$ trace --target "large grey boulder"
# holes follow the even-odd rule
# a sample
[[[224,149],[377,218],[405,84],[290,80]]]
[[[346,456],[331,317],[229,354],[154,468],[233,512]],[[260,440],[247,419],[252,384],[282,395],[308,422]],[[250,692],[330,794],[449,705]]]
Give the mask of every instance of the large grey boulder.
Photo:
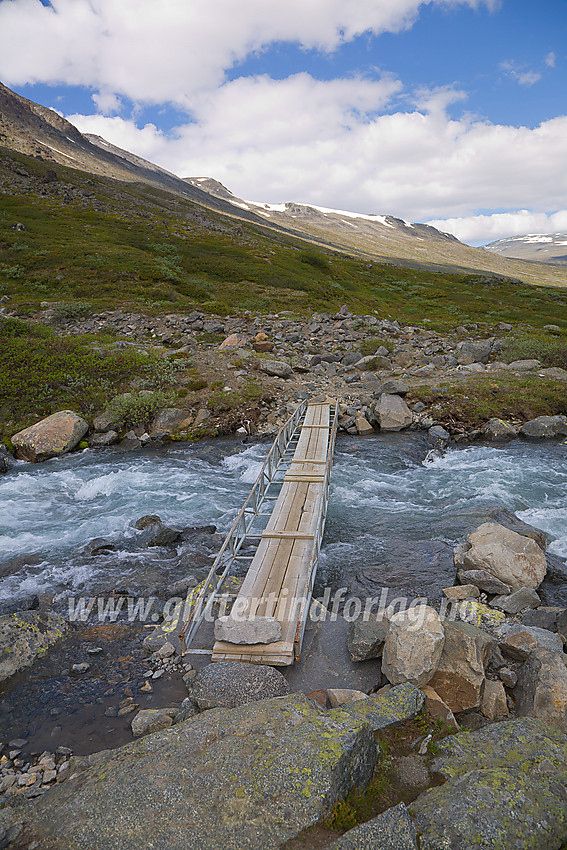
[[[339,712],[327,712],[301,695],[291,695],[229,710],[215,709],[114,750],[87,757],[87,768],[76,777],[56,786],[25,811],[25,848],[37,840],[42,850],[75,850],[80,847],[101,850],[134,850],[151,847],[155,850],[217,850],[222,847],[244,850],[273,850],[330,814],[352,789],[364,789],[372,775],[376,760],[376,743],[369,725]]]
[[[446,738],[438,744],[439,753],[430,768],[448,779],[442,786],[425,791],[409,807],[420,835],[420,847],[424,850],[470,850],[474,847],[507,850],[511,848],[531,848],[535,850],[559,850],[567,838],[567,810],[563,785],[567,777],[567,742],[564,734],[553,730],[535,720],[524,719],[488,725],[476,733],[465,732]]]
[[[567,417],[563,415],[555,416],[540,416],[523,424],[520,429],[520,435],[533,439],[546,438],[553,438],[567,435]]]
[[[389,616],[389,625],[382,657],[382,671],[393,685],[408,682],[418,687],[427,683],[431,678],[436,670],[441,657],[445,637],[442,623],[436,610],[424,605],[419,605]]]
[[[517,431],[513,426],[499,418],[491,418],[483,428],[483,434],[487,439],[495,441],[515,438],[517,435]]]
[[[538,649],[531,653],[519,671],[517,684],[514,690],[516,702],[516,710],[519,716],[531,716],[550,722],[559,722],[563,724],[567,723],[567,671],[564,652],[555,652],[544,649]]]
[[[530,538],[519,534],[496,523],[484,523],[467,537],[468,549],[464,552],[463,559],[465,569],[487,571],[514,590],[524,587],[537,588],[542,582],[547,570],[547,565],[545,555],[539,546]]]
[[[224,661],[207,665],[199,671],[193,681],[190,693],[191,698],[202,710],[220,707],[233,708],[244,704],[288,694],[287,682],[281,673],[274,668],[266,665],[257,665],[234,661]]]
[[[291,377],[293,371],[290,365],[283,361],[263,360],[258,362],[260,364],[259,368],[268,375],[285,379]]]
[[[485,682],[485,666],[497,642],[489,634],[468,623],[460,622],[444,622],[445,639],[443,650],[437,668],[429,682],[430,685],[453,712],[459,712],[480,706]]]
[[[376,404],[374,409],[374,413],[382,431],[398,431],[408,427],[412,424],[413,418],[412,414],[407,404],[401,396],[394,394],[383,393]]]
[[[164,408],[156,415],[151,424],[150,433],[153,434],[161,433],[174,434],[187,428],[192,424],[194,417],[190,410],[184,409]]]
[[[339,839],[328,846],[327,850],[418,850],[417,834],[415,826],[404,803],[399,803],[376,817],[348,831]]]
[[[68,409],[56,413],[21,431],[11,437],[11,441],[16,451],[16,456],[21,459],[32,462],[40,462],[67,453],[76,447],[88,431],[88,424],[84,419]]]
[[[159,709],[144,709],[138,712],[131,722],[131,728],[134,736],[138,737],[167,728],[173,725],[176,716],[179,710],[178,708],[163,708]]]
[[[508,595],[510,591],[509,586],[498,579],[490,573],[485,570],[463,570],[458,573],[459,579],[463,585],[471,584],[484,591],[490,594],[495,594]]]
[[[36,658],[42,655],[59,640],[66,635],[70,628],[69,623],[60,616],[50,612],[46,613],[34,610],[19,612],[0,617],[0,683],[16,673],[32,665]]]
[[[487,363],[493,348],[494,338],[473,342],[464,341],[457,345],[456,356],[457,362],[461,365],[469,365],[473,363]]]
[[[521,588],[510,594],[495,597],[491,602],[491,606],[503,611],[508,614],[513,615],[517,614],[525,609],[536,608],[541,604],[541,599],[533,589],[529,588]]]

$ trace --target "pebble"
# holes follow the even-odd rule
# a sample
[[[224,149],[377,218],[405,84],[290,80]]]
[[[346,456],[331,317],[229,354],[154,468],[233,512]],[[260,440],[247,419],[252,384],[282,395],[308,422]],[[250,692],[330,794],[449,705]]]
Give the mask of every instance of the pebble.
[[[148,681],[147,681],[141,686],[140,691],[145,693],[149,693],[153,692],[153,689],[150,682]]]
[[[87,672],[90,668],[90,664],[84,662],[80,662],[82,663],[77,663],[73,664],[71,668],[73,672],[81,674]]]
[[[161,669],[159,669],[152,673],[151,678],[155,680],[160,678],[165,674],[165,670]]]
[[[126,715],[139,708],[139,704],[134,703],[124,706],[117,711],[117,717],[121,717]]]
[[[28,739],[18,738],[9,742],[9,746],[13,748],[16,748],[20,749],[28,744]]]
[[[95,655],[99,654],[103,652],[103,648],[101,647],[90,647],[86,650],[88,655]]]

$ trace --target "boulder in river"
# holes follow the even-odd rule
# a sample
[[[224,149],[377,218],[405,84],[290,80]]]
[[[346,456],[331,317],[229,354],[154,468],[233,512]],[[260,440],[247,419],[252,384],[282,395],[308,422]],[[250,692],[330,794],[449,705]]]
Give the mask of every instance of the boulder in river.
[[[513,426],[501,419],[497,418],[491,418],[486,424],[482,430],[484,435],[487,439],[495,441],[509,439],[513,438],[517,436],[517,431]]]
[[[32,665],[36,658],[42,655],[66,634],[70,628],[68,622],[60,616],[50,612],[46,613],[36,610],[27,610],[0,617],[0,683],[16,673]]]
[[[151,424],[150,433],[155,434],[162,433],[173,434],[186,429],[192,424],[194,417],[192,413],[186,409],[164,408],[158,412]]]
[[[524,587],[537,588],[542,582],[547,570],[545,554],[534,540],[495,523],[484,523],[467,537],[468,548],[463,554],[463,563],[466,570],[486,570],[514,590]]]
[[[374,412],[380,426],[380,429],[384,431],[398,431],[408,427],[412,424],[413,416],[407,404],[402,397],[396,394],[382,393],[375,406]]]
[[[68,452],[75,448],[88,431],[88,425],[83,418],[71,411],[65,410],[56,413],[21,431],[11,437],[18,459],[34,462],[41,462],[50,458],[59,456]]]
[[[376,764],[376,743],[369,724],[338,711],[329,712],[298,693],[229,710],[217,708],[118,748],[83,758],[84,768],[76,778],[57,785],[27,808],[24,818],[20,808],[16,818],[25,821],[25,848],[34,841],[47,850],[70,850],[79,846],[107,850],[139,850],[142,846],[175,850],[217,850],[222,847],[261,850],[278,847],[328,816],[351,790],[366,788]]]
[[[534,439],[559,437],[567,435],[567,417],[563,415],[555,416],[540,416],[523,424],[520,429],[520,435]]]
[[[383,616],[374,614],[369,620],[362,615],[349,624],[347,639],[348,650],[352,661],[364,661],[379,657],[382,653],[388,628],[388,622]]]

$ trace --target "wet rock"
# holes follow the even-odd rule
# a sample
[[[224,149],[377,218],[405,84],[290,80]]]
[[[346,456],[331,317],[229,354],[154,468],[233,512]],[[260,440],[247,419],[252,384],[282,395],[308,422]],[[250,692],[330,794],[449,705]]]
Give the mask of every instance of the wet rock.
[[[355,417],[355,425],[358,435],[368,435],[374,433],[374,428],[363,415],[357,414]]]
[[[330,815],[334,807],[353,789],[365,787],[372,775],[376,760],[376,740],[367,724],[338,712],[328,713],[301,695],[293,695],[237,708],[213,710],[112,751],[91,755],[78,778],[55,786],[26,813],[27,841],[38,840],[41,846],[67,850],[78,846],[130,850],[148,846],[210,850],[227,847],[263,850],[280,846],[303,830]]]
[[[122,451],[132,451],[142,448],[142,443],[141,441],[133,430],[129,430],[125,435],[118,445]]]
[[[417,850],[417,834],[416,829],[404,803],[399,803],[376,817],[348,831],[339,839],[328,846],[328,850]]]
[[[499,507],[491,510],[489,513],[491,520],[523,536],[531,538],[538,544],[541,549],[545,551],[547,544],[547,538],[544,531],[521,520],[511,511],[505,508]]]
[[[520,429],[520,435],[534,439],[559,437],[567,435],[567,417],[563,415],[555,416],[540,416],[523,424]]]
[[[485,570],[515,590],[524,587],[537,588],[545,576],[547,569],[545,556],[541,549],[532,539],[516,533],[496,523],[484,523],[466,538],[470,548],[465,553],[463,559],[466,569]]]
[[[282,634],[281,624],[277,618],[256,616],[250,617],[233,617],[229,615],[216,618],[214,626],[214,632],[215,640],[228,642],[236,644],[264,644],[271,643],[281,640]]]
[[[44,653],[69,632],[70,626],[63,618],[50,612],[32,611],[24,611],[0,617],[0,683],[16,673],[32,665],[36,658]]]
[[[169,546],[175,545],[180,540],[181,534],[181,530],[163,526],[148,542],[148,547]]]
[[[388,628],[388,621],[380,615],[373,615],[368,621],[362,615],[350,623],[347,638],[347,646],[352,661],[363,661],[379,657],[382,652]]]
[[[435,446],[442,446],[450,441],[450,435],[443,427],[439,425],[435,425],[428,429],[428,439],[430,443]]]
[[[335,717],[336,712],[345,712],[354,720],[356,719],[367,722],[374,732],[413,718],[422,710],[425,700],[424,694],[412,684],[406,682],[390,689],[387,693],[374,694],[338,709],[332,710],[329,714]]]
[[[413,418],[411,411],[404,400],[398,395],[383,393],[374,408],[374,412],[380,426],[380,429],[384,431],[398,431],[408,427],[412,424]]]
[[[498,596],[491,601],[490,605],[499,609],[510,615],[514,615],[528,608],[536,608],[541,604],[541,600],[537,593],[531,588],[521,588],[511,594],[504,596]]]
[[[444,630],[437,612],[424,604],[392,615],[389,619],[389,626],[384,647],[382,661],[382,671],[393,685],[408,681],[417,686],[426,684],[432,677],[440,660],[444,642]]]
[[[288,691],[288,685],[282,674],[274,668],[266,665],[255,665],[242,662],[225,661],[207,665],[198,672],[192,684],[190,696],[201,710],[219,707],[233,708],[251,702],[286,695]]]
[[[94,433],[89,436],[87,441],[90,448],[104,448],[116,444],[119,440],[119,436],[117,432],[113,430],[109,430],[103,433]]]
[[[471,584],[483,591],[490,594],[502,594],[507,595],[510,591],[510,587],[506,584],[498,579],[486,570],[464,570],[459,573],[459,580],[464,584]]]
[[[11,441],[16,451],[16,456],[21,459],[33,462],[41,462],[53,457],[57,457],[70,451],[76,447],[88,431],[88,424],[79,416],[71,411],[65,410],[54,414],[12,436]]]
[[[491,418],[486,424],[483,429],[483,434],[487,439],[496,441],[514,438],[517,436],[517,432],[515,428],[508,423],[498,418]]]
[[[145,515],[137,520],[134,524],[134,527],[139,530],[144,530],[155,525],[161,525],[162,521],[159,516],[155,515]]]
[[[485,667],[496,642],[489,634],[468,623],[454,623],[444,622],[445,642],[437,668],[430,680],[429,684],[450,708],[455,713],[480,706],[485,680]]]
[[[515,707],[519,716],[531,716],[550,722],[560,722],[564,724],[567,720],[567,671],[564,652],[555,652],[538,648],[530,654],[518,673],[518,680],[514,692],[516,702]]]
[[[146,709],[139,711],[137,715],[132,719],[131,726],[132,732],[135,737],[139,737],[153,732],[157,732],[173,725],[174,719],[178,712],[178,708],[162,708],[160,709]]]
[[[531,627],[520,624],[510,624],[502,628],[503,637],[499,644],[501,650],[506,656],[515,660],[525,660],[534,651],[541,648],[555,652],[562,652],[563,644],[559,635],[536,627]]]

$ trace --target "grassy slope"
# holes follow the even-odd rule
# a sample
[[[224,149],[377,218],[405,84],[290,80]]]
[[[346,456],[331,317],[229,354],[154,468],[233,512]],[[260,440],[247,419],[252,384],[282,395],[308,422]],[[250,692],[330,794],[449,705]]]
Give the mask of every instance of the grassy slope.
[[[242,224],[151,188],[117,183],[57,166],[58,181],[41,183],[49,164],[4,151],[0,156],[0,186],[13,186],[10,194],[0,194],[0,294],[10,295],[10,305],[33,308],[42,300],[73,301],[86,300],[96,308],[126,305],[151,311],[183,311],[197,308],[221,314],[246,309],[265,311],[288,308],[302,315],[317,310],[334,310],[344,303],[357,312],[376,311],[380,315],[417,323],[427,318],[438,328],[469,322],[523,321],[535,327],[567,318],[567,291],[516,284],[504,280],[468,275],[439,274],[393,267],[314,248],[307,243],[248,224]],[[28,174],[13,179],[14,163]],[[25,232],[11,229],[16,222],[24,224]]]

